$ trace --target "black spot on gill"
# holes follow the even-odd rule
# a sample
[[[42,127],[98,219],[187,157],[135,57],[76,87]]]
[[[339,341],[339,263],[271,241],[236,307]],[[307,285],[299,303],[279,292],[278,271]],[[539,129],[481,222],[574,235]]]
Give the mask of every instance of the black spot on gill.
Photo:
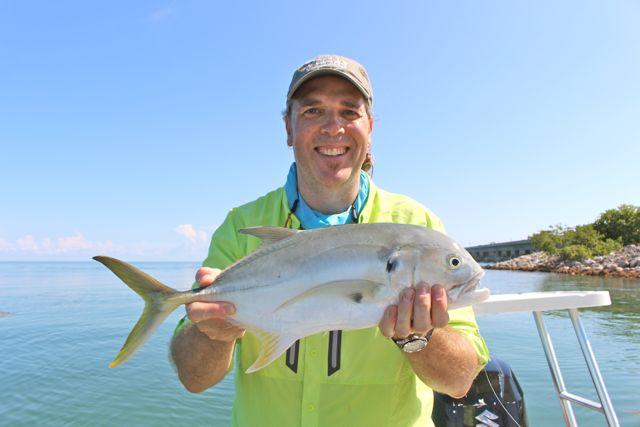
[[[386,266],[386,271],[390,273],[391,272],[395,269],[397,265],[397,261],[393,259],[389,259]]]
[[[197,288],[191,289],[191,293],[196,294],[197,294],[205,290],[207,288],[205,287],[201,287]]]
[[[351,299],[356,303],[361,303],[363,296],[364,295],[360,292],[357,292],[351,295]]]

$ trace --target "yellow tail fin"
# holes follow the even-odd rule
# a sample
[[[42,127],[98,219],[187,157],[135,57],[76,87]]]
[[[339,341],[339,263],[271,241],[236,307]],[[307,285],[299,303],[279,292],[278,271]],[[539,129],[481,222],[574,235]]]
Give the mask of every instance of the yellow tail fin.
[[[108,268],[133,290],[141,296],[145,302],[145,308],[140,318],[132,330],[116,358],[110,363],[109,367],[114,368],[132,356],[146,341],[163,321],[182,303],[170,297],[180,292],[165,285],[131,265],[117,259],[104,256],[97,256],[92,258]]]

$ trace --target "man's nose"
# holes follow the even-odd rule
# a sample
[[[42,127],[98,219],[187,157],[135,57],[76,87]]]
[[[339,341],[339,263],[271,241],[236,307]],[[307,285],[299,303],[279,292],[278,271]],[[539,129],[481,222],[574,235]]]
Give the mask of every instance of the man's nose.
[[[321,132],[330,136],[336,136],[345,133],[344,125],[344,121],[338,112],[331,112],[325,115],[325,119],[322,124],[321,128]]]

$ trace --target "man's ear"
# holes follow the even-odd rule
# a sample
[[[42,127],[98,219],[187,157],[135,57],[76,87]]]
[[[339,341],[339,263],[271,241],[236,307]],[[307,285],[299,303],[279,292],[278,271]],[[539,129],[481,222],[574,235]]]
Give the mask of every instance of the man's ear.
[[[284,116],[285,128],[287,135],[287,146],[292,147],[293,145],[291,127],[291,123],[289,115]]]

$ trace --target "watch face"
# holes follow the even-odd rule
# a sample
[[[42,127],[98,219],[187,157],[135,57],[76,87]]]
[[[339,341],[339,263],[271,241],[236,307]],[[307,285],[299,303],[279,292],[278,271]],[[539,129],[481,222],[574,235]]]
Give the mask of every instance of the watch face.
[[[403,346],[403,350],[406,352],[411,353],[417,352],[425,348],[427,344],[427,340],[423,338],[422,339],[418,338],[408,342]]]

